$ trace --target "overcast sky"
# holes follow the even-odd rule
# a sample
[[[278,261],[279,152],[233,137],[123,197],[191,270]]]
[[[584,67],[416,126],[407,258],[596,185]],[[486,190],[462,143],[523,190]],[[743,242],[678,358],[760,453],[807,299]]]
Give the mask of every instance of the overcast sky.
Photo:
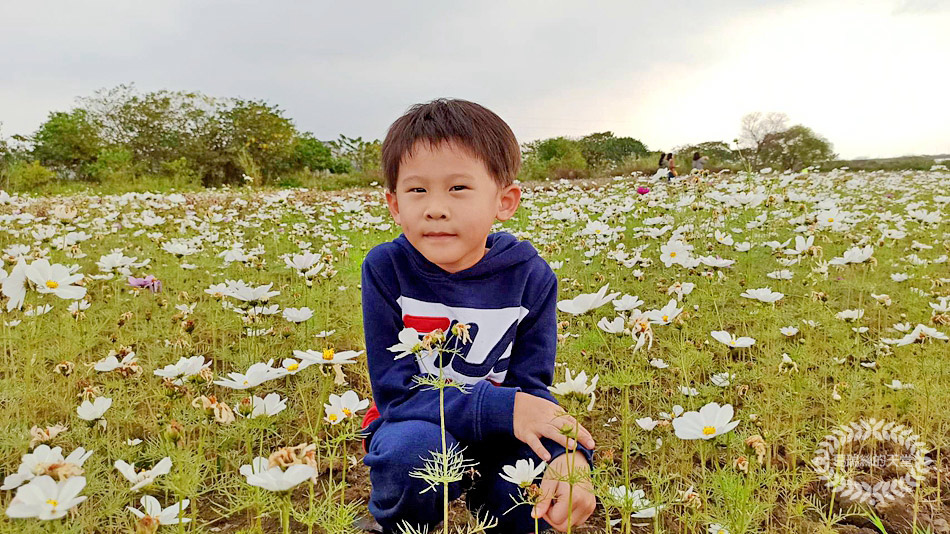
[[[194,90],[213,96],[261,99],[280,106],[299,128],[327,141],[342,135],[382,139],[389,124],[412,104],[443,96],[469,99],[487,106],[507,121],[521,141],[561,135],[578,136],[605,130],[638,138],[654,151],[707,140],[731,140],[738,136],[741,116],[750,111],[781,111],[829,139],[842,157],[950,153],[950,0],[731,0],[577,2],[573,1],[425,2],[181,1],[32,1],[0,4],[0,136],[32,133],[51,111],[66,111],[98,89],[133,82],[139,90]]]

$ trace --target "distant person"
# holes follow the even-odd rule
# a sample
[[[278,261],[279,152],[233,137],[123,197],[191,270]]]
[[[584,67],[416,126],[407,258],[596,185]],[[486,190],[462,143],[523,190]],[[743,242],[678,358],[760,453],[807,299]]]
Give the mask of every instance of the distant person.
[[[675,170],[675,166],[673,162],[673,153],[662,153],[658,163],[658,167],[656,175],[661,179],[664,177],[669,180],[676,176]]]
[[[692,172],[700,172],[704,170],[705,165],[708,160],[708,156],[703,156],[698,152],[694,152],[692,164]]]

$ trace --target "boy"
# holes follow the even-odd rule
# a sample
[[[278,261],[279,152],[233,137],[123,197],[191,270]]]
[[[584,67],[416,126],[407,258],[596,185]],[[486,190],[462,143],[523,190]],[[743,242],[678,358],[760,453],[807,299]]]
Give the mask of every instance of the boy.
[[[499,522],[496,531],[521,534],[535,531],[533,514],[560,531],[567,530],[568,483],[556,480],[568,473],[566,447],[573,450],[575,469],[589,470],[594,443],[589,433],[570,416],[562,415],[547,387],[551,384],[555,361],[557,278],[531,244],[504,232],[490,233],[493,221],[510,219],[520,203],[521,190],[513,181],[520,165],[520,148],[509,126],[493,112],[469,101],[440,99],[413,107],[391,125],[382,146],[382,162],[386,178],[386,197],[391,215],[404,232],[397,239],[374,247],[363,261],[361,283],[364,326],[370,380],[375,404],[363,421],[367,431],[365,464],[370,467],[371,492],[369,510],[386,533],[395,531],[403,519],[411,524],[435,526],[442,518],[442,489],[420,493],[427,483],[408,475],[441,447],[438,391],[415,387],[412,378],[424,370],[414,356],[397,359],[387,348],[397,343],[399,331],[410,326],[422,334],[461,323],[469,325],[470,340],[442,369],[446,377],[468,385],[467,392],[445,388],[446,446],[458,443],[479,474],[465,497],[470,510],[490,513]],[[549,463],[540,485],[544,499],[534,509],[522,505],[505,514],[520,489],[500,477],[501,467],[524,457]],[[587,484],[573,486],[571,523],[580,525],[592,512],[596,501]],[[578,444],[558,432],[565,424],[576,425]],[[463,492],[459,482],[448,486],[452,501]]]

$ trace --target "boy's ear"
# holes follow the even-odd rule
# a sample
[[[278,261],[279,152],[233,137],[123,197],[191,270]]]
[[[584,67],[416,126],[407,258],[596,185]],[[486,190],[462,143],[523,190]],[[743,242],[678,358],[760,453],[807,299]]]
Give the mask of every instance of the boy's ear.
[[[385,193],[387,204],[392,217],[397,225],[401,225],[400,221],[398,204],[396,194],[387,190]]]
[[[499,195],[498,206],[498,211],[496,217],[498,220],[503,221],[510,219],[512,217],[519,205],[522,192],[519,185],[515,184],[511,184],[502,190]]]

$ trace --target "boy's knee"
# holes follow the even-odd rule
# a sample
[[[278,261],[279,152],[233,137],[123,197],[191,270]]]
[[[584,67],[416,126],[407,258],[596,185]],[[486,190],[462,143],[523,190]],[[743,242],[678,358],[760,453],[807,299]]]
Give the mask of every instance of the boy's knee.
[[[384,422],[372,437],[364,463],[370,467],[371,492],[369,506],[371,513],[387,531],[393,531],[402,520],[418,525],[427,524],[434,525],[441,519],[442,485],[421,493],[429,487],[427,482],[409,474],[425,466],[425,460],[432,458],[432,451],[442,452],[442,436],[440,426],[424,421]],[[452,501],[462,493],[458,482],[449,485],[449,497]],[[446,446],[451,447],[457,443],[454,437],[446,433]]]
[[[412,421],[388,422],[383,424],[374,434],[370,442],[369,451],[364,461],[369,467],[408,473],[411,470],[425,465],[424,459],[432,458],[432,451],[442,451],[440,426],[426,421],[410,420]],[[456,444],[455,438],[446,431],[446,447]]]

